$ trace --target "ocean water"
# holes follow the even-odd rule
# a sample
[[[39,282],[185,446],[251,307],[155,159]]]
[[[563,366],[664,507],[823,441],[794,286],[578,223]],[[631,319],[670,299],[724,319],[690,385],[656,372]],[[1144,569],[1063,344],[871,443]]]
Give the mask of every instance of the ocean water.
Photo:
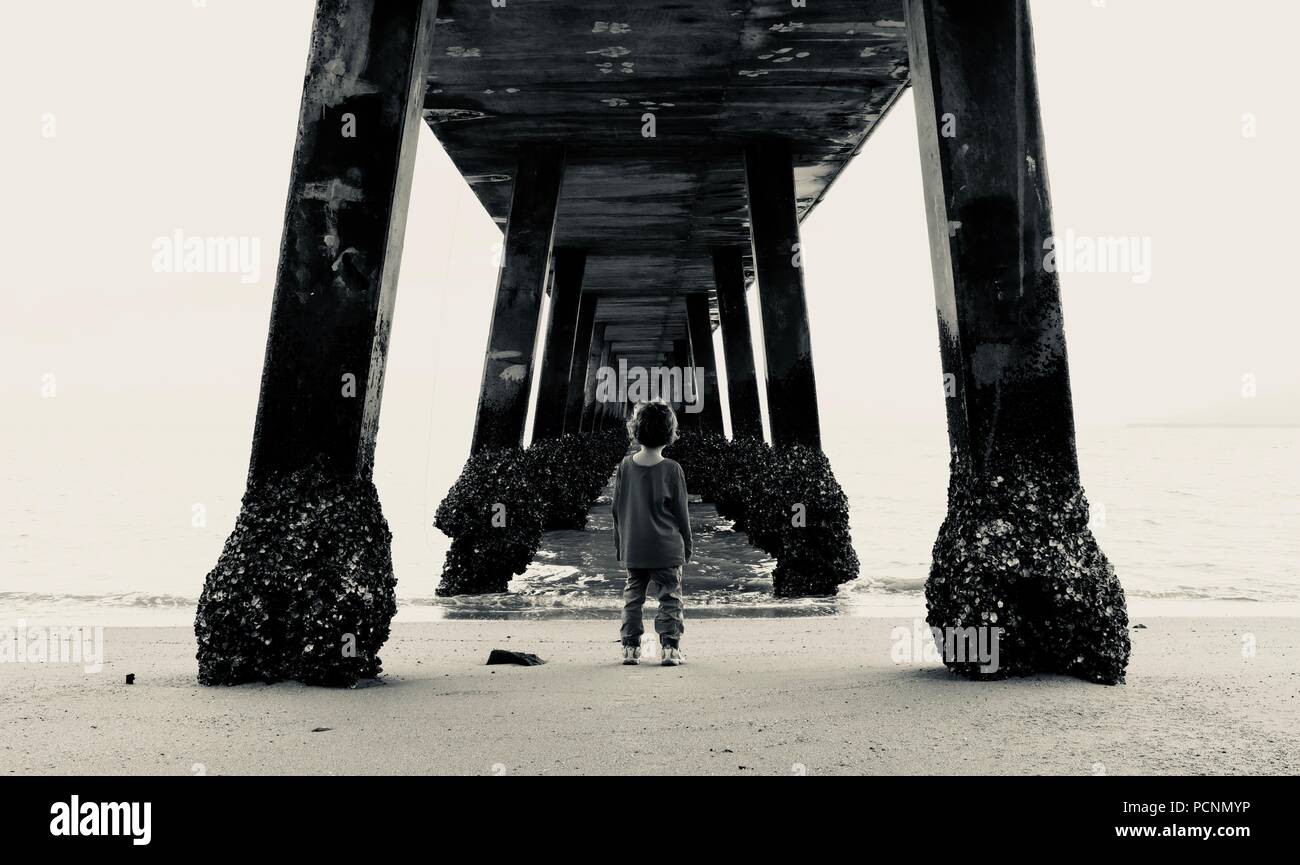
[[[1083,429],[1077,434],[1081,474],[1091,508],[1091,528],[1115,568],[1131,605],[1160,610],[1159,601],[1248,602],[1262,610],[1300,601],[1300,428],[1153,427]],[[936,436],[897,437],[890,452],[844,459],[839,448],[827,447],[850,499],[854,543],[862,563],[862,578],[847,587],[850,595],[862,598],[919,597],[928,570],[930,549],[946,508],[947,442],[941,430]]]
[[[106,416],[101,424],[49,422],[8,430],[0,462],[0,624],[16,621],[110,624],[189,624],[202,584],[235,520],[246,467],[248,430],[199,426],[123,426]],[[1214,604],[1235,603],[1262,614],[1294,609],[1300,599],[1300,428],[1124,427],[1079,432],[1080,460],[1097,538],[1116,568],[1132,605],[1152,609],[1173,603],[1209,611]],[[753,548],[706,504],[692,507],[699,557],[686,571],[688,599],[695,615],[837,615],[919,609],[933,541],[944,514],[948,446],[943,430],[884,429],[827,439],[826,448],[850,501],[854,542],[862,564],[861,576],[830,599],[783,601],[771,596],[771,559]],[[532,567],[512,583],[509,595],[441,600],[433,595],[448,540],[431,526],[434,510],[459,466],[420,454],[421,435],[381,434],[381,447],[403,448],[403,460],[381,459],[376,478],[394,536],[393,556],[398,579],[399,619],[505,616],[617,616],[622,575],[613,556],[607,503],[598,503],[586,531],[549,533]]]

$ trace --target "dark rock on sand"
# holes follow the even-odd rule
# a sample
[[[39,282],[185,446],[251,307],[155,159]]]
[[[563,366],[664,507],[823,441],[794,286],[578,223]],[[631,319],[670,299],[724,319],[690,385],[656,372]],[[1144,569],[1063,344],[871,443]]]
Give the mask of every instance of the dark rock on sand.
[[[485,665],[511,664],[525,666],[534,666],[541,665],[546,662],[534,654],[498,649],[492,649]]]

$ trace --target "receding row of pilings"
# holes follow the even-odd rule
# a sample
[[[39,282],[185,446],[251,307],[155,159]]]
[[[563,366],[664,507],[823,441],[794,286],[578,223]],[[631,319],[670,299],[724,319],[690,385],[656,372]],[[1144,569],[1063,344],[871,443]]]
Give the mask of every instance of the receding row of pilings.
[[[550,302],[543,343],[532,432],[534,440],[596,428],[626,414],[626,402],[601,399],[597,371],[618,369],[622,359],[596,319],[602,297],[582,290],[588,250],[552,247],[565,167],[565,149],[559,145],[537,145],[519,154],[483,372],[471,452],[522,445],[525,433],[542,301],[550,278]],[[768,406],[774,443],[821,445],[794,183],[794,157],[788,140],[772,139],[752,142],[743,150],[767,365]],[[737,246],[719,246],[712,251],[734,435],[763,436],[745,288],[744,250]],[[696,291],[682,295],[687,336],[664,350],[668,368],[692,371],[696,405],[679,415],[686,425],[721,434],[724,424],[708,294]],[[674,293],[662,296],[666,306],[678,299]]]
[[[205,586],[196,621],[200,680],[208,684],[293,678],[309,682],[344,683],[375,674],[395,604],[390,539],[371,478],[387,347],[436,2],[432,0],[318,0],[299,121],[247,490],[236,526]],[[1000,675],[1062,671],[1104,683],[1122,681],[1129,650],[1123,592],[1091,534],[1079,479],[1057,276],[1046,269],[1041,250],[1052,229],[1027,0],[905,0],[945,376],[953,385],[947,408],[952,461],[947,518],[939,532],[926,594],[931,626],[998,630]],[[766,358],[769,421],[774,445],[818,446],[820,438],[789,142],[774,138],[749,142],[744,157]],[[473,446],[518,448],[526,420],[533,348],[565,164],[564,146],[547,143],[520,151]],[[537,418],[543,433],[606,426],[621,414],[592,400],[592,371],[614,360],[596,335],[595,315],[581,291],[583,253],[557,252],[552,322],[554,359],[548,346]],[[734,434],[753,437],[761,428],[739,249],[718,249],[714,261]],[[689,344],[675,347],[676,357],[715,370],[698,301],[687,301]],[[977,664],[944,657],[958,672],[980,675]],[[356,136],[342,135],[348,117]]]

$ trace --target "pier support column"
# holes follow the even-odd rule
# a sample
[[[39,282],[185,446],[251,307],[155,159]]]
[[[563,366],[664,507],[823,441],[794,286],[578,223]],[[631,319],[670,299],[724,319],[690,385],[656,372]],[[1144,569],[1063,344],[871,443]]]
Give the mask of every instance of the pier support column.
[[[584,403],[588,390],[588,379],[595,326],[595,316],[598,300],[597,295],[581,292],[577,322],[566,387],[566,403],[563,432],[576,433],[580,431]]]
[[[766,356],[768,407],[774,445],[797,444],[820,448],[820,426],[803,276],[791,148],[788,140],[770,139],[751,142],[744,151],[753,250],[758,283]]]
[[[688,413],[686,409],[688,404],[685,399],[688,393],[693,401],[701,398],[698,392],[699,382],[695,381],[688,383],[684,375],[683,382],[682,401],[670,403],[678,418],[680,430],[697,430],[701,428],[699,413]],[[689,319],[687,325],[688,339],[674,340],[668,366],[679,368],[685,372],[691,371],[695,363],[689,332]]]
[[[751,330],[746,302],[742,250],[737,247],[717,247],[712,253],[727,381],[733,438],[763,438],[761,412],[753,352]]]
[[[564,431],[564,427],[570,371],[575,353],[575,337],[577,330],[586,253],[576,249],[557,249],[555,253],[554,278],[534,416],[533,441],[559,437]]]
[[[606,426],[608,403],[603,400],[602,389],[598,382],[594,395],[594,401],[592,407],[593,429],[598,432],[604,430]],[[602,368],[618,363],[611,352],[608,343],[603,347],[601,365]]]
[[[598,401],[597,406],[599,430],[615,429],[617,423],[616,418],[622,409],[616,393],[612,395],[605,394],[603,401]],[[620,356],[614,351],[611,346],[606,356],[608,367],[616,371],[620,368]],[[598,396],[602,396],[601,389],[597,389]]]
[[[698,413],[700,427],[705,431],[720,434],[724,432],[715,355],[712,336],[712,327],[708,294],[692,293],[685,298],[694,365],[703,373],[695,378],[697,404],[690,406],[690,411]],[[695,376],[696,369],[689,369],[689,373]]]
[[[564,166],[564,150],[556,145],[525,146],[520,154],[513,183],[512,198],[485,361],[471,452],[521,445],[526,421],[539,311],[549,269],[553,231]]]
[[[584,388],[583,405],[580,428],[581,431],[596,431],[596,421],[599,404],[597,398],[597,390],[600,369],[608,365],[609,355],[609,347],[605,339],[606,322],[595,325],[593,331]]]
[[[302,98],[246,491],[237,523],[214,570],[208,574],[195,618],[200,682],[208,685],[291,679],[309,683],[348,684],[380,672],[378,651],[387,638],[395,604],[389,533],[371,477],[387,348],[418,135],[436,3],[419,0],[318,0]]]
[[[1129,652],[1125,595],[1088,527],[1088,506],[1080,488],[1058,279],[1046,258],[1053,232],[1028,9],[1025,0],[907,0],[907,20],[937,304],[952,461],[947,519],[941,527],[926,591],[930,626],[941,629],[999,629],[995,669],[941,645],[947,666],[969,677],[1064,673],[1104,683],[1122,682]]]

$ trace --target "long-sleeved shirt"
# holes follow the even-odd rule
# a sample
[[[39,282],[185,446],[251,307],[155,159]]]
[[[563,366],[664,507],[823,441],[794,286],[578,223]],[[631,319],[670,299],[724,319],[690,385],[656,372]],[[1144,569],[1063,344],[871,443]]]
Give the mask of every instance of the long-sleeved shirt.
[[[614,537],[618,558],[628,568],[660,568],[680,566],[692,556],[692,538],[689,517],[686,481],[681,466],[669,458],[650,466],[641,466],[629,456],[622,459],[615,476],[613,504]]]

